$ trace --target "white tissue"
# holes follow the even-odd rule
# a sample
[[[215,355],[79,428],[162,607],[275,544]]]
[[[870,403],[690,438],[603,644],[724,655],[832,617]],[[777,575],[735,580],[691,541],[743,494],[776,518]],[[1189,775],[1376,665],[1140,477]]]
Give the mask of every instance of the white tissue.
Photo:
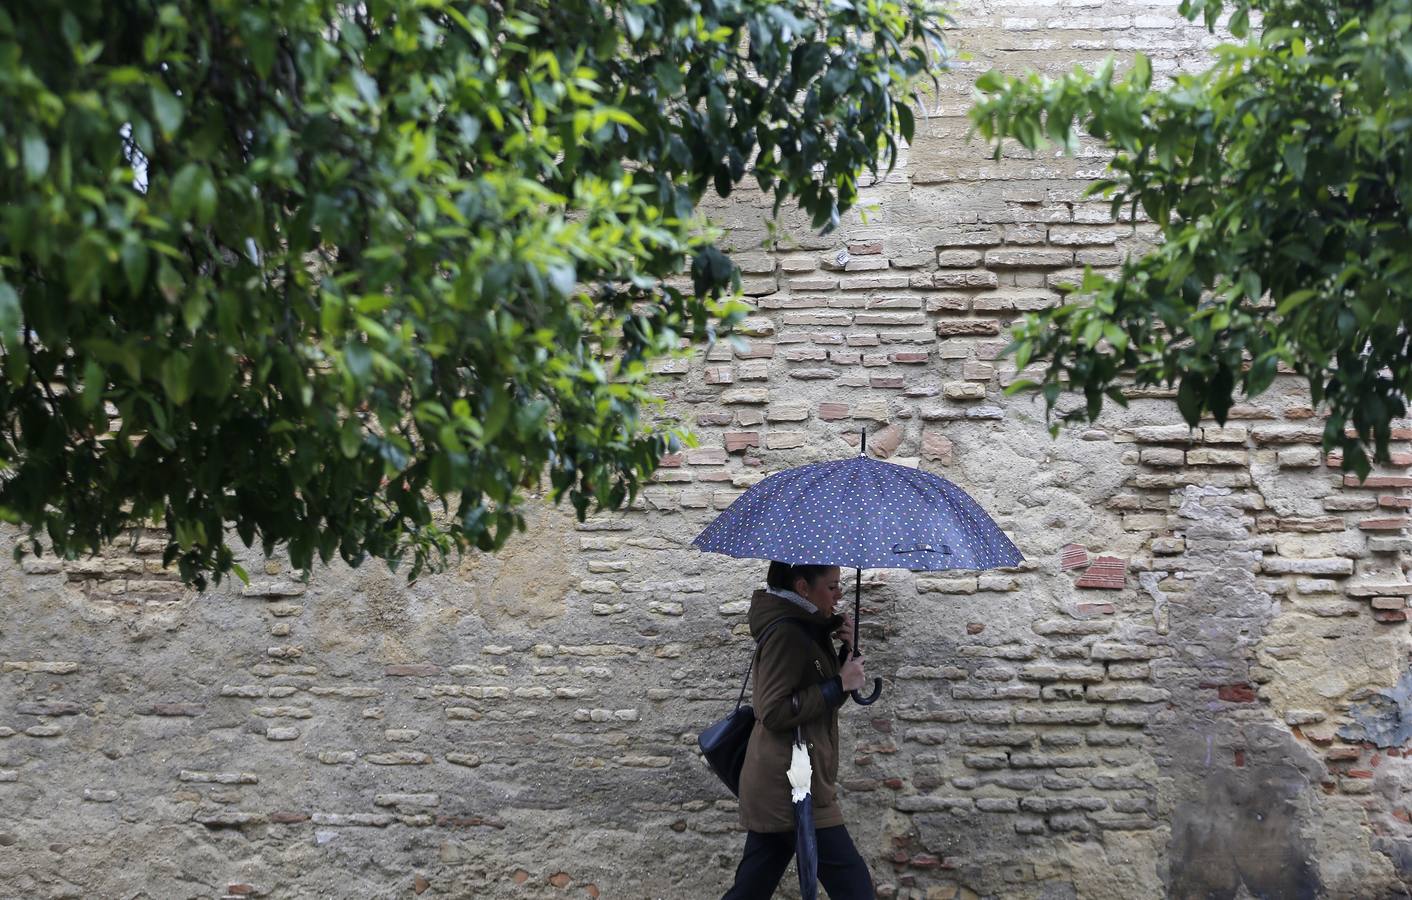
[[[796,803],[809,796],[812,777],[812,768],[807,750],[802,743],[794,743],[791,761],[787,774],[791,787],[792,801]]]

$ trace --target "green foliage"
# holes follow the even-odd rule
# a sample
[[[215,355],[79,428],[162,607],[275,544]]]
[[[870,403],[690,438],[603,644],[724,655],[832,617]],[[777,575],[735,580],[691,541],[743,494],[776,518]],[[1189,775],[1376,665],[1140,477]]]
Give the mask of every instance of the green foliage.
[[[677,434],[645,421],[650,362],[733,321],[738,273],[695,211],[708,188],[724,195],[748,177],[829,228],[857,197],[856,175],[887,161],[913,125],[906,103],[928,68],[936,14],[922,2],[516,0],[201,0],[17,0],[0,9],[0,465],[0,512],[65,557],[96,551],[136,524],[162,524],[183,577],[199,585],[234,569],[227,529],[306,570],[316,560],[413,559],[412,576],[464,547],[497,548],[522,523],[522,494],[543,484],[582,514],[629,501]],[[694,290],[672,289],[663,280],[689,270]]]
[[[1015,139],[1033,149],[1050,140],[1072,148],[1079,128],[1113,150],[1112,178],[1093,187],[1112,198],[1113,210],[1139,209],[1162,228],[1162,244],[1144,258],[1126,261],[1116,279],[1086,278],[1077,295],[1056,309],[1026,318],[1015,330],[1011,352],[1048,363],[1043,383],[1051,411],[1061,388],[1082,391],[1089,402],[1074,417],[1096,417],[1105,395],[1121,403],[1118,379],[1130,375],[1140,384],[1179,384],[1177,406],[1191,425],[1207,410],[1222,423],[1237,391],[1259,395],[1284,366],[1307,379],[1315,401],[1328,406],[1325,448],[1342,447],[1346,467],[1367,474],[1367,448],[1386,461],[1391,420],[1404,414],[1412,373],[1408,326],[1412,316],[1412,1],[1184,0],[1183,13],[1213,27],[1224,8],[1230,11],[1229,29],[1240,42],[1220,45],[1210,69],[1154,92],[1149,62],[1140,55],[1124,78],[1115,78],[1111,62],[1094,74],[1078,71],[1057,80],[987,73],[977,84],[985,95],[971,113],[978,131],[989,140]],[[1259,34],[1249,34],[1251,13],[1262,16]]]

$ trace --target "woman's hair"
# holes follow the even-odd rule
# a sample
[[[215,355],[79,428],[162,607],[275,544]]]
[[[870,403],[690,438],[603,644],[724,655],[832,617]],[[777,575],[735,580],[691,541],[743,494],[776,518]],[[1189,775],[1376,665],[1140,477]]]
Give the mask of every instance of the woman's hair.
[[[767,576],[767,585],[771,588],[777,590],[793,590],[796,579],[803,578],[812,587],[815,581],[831,567],[826,565],[815,565],[811,564],[795,565],[777,561],[771,561]]]

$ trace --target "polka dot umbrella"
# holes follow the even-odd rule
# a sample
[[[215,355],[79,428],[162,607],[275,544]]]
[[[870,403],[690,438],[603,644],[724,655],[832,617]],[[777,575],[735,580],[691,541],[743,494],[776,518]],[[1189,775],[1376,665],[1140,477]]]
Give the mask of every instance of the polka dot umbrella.
[[[697,549],[736,557],[779,561],[794,564],[834,565],[857,568],[853,645],[857,653],[862,568],[897,568],[921,571],[998,568],[1017,565],[1024,559],[1013,543],[971,497],[947,479],[916,469],[874,459],[861,452],[857,457],[796,467],[770,475],[743,493],[692,542]],[[854,699],[865,704],[876,701],[882,682],[878,678],[869,699],[854,691]]]

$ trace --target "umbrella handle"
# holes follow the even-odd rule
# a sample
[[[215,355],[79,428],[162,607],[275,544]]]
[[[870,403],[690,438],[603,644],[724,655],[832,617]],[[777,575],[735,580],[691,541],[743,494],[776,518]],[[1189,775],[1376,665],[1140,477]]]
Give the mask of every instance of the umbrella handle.
[[[873,692],[865,698],[860,691],[855,690],[850,693],[857,704],[861,705],[870,705],[874,703],[879,699],[882,689],[882,679],[875,676]]]

